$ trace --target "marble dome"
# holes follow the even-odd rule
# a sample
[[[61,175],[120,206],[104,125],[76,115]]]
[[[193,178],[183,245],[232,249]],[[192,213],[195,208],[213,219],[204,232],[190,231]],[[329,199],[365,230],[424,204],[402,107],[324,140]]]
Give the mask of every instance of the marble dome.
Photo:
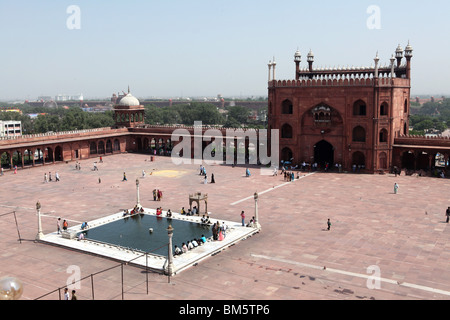
[[[122,98],[121,98],[118,104],[120,106],[139,106],[140,104],[139,100],[129,93]]]

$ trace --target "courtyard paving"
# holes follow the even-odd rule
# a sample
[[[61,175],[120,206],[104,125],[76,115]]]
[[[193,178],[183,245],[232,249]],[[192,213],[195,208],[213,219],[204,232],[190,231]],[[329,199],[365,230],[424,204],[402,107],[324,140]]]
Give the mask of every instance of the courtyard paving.
[[[19,170],[17,174],[8,171],[0,179],[0,215],[15,211],[22,240],[20,244],[13,214],[0,216],[0,278],[7,276],[18,277],[25,287],[21,300],[43,299],[56,301],[59,293],[46,294],[63,287],[77,277],[84,279],[78,283],[77,293],[80,300],[92,299],[93,291],[96,300],[244,300],[448,300],[450,296],[450,226],[445,223],[445,210],[449,205],[450,180],[419,177],[327,173],[303,174],[301,179],[286,184],[282,176],[261,175],[258,169],[251,167],[252,177],[245,178],[245,168],[206,164],[208,176],[214,172],[216,184],[204,184],[198,173],[199,164],[175,166],[170,158],[158,157],[151,163],[149,155],[123,154],[103,158],[104,162],[98,164],[99,171],[91,171],[95,159],[81,160],[81,170],[75,170],[75,162]],[[44,234],[55,232],[57,216],[68,220],[70,226],[101,218],[134,206],[136,199],[136,178],[140,178],[144,169],[148,175],[140,181],[140,199],[143,207],[153,209],[160,206],[178,213],[182,207],[189,207],[188,194],[196,192],[209,193],[208,210],[215,219],[240,222],[240,211],[245,210],[247,220],[254,215],[254,191],[260,193],[258,204],[262,231],[204,260],[171,278],[130,265],[125,266],[122,273],[115,260],[34,241],[37,231],[36,201],[40,201],[43,215],[42,222]],[[44,172],[60,173],[61,182],[44,183]],[[154,203],[152,193],[154,188],[163,190],[163,201]],[[399,183],[399,194],[394,194],[393,185]],[[327,231],[327,218],[332,220],[331,230]],[[127,173],[128,181],[122,182],[123,172]],[[146,277],[150,280],[147,294]]]

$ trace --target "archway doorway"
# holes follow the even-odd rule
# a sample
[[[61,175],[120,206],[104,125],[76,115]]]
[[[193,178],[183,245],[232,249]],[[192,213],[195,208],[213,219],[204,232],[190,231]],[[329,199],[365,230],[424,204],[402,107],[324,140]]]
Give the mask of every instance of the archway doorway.
[[[416,159],[415,154],[411,151],[407,151],[403,153],[402,158],[402,168],[410,170],[414,170],[415,168],[415,163]]]
[[[322,140],[314,146],[314,161],[320,166],[318,167],[324,168],[327,162],[330,168],[334,163],[334,147],[328,142],[324,140]]]

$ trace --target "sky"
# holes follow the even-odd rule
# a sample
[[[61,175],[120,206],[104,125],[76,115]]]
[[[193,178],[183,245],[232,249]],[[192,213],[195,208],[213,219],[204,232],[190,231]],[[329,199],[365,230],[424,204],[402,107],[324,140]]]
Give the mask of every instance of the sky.
[[[450,65],[450,18],[450,2],[438,0],[429,1],[403,0],[392,1],[376,0],[366,1],[238,0],[168,0],[164,1],[146,0],[70,0],[0,0],[0,100],[27,99],[31,101],[40,96],[72,95],[83,94],[84,98],[109,98],[114,93],[125,91],[130,86],[132,94],[141,98],[214,97],[218,95],[234,98],[267,96],[268,62],[275,57],[277,63],[276,79],[289,80],[295,77],[294,53],[298,49],[303,54],[302,66],[306,67],[306,55],[311,49],[315,55],[315,67],[350,66],[371,66],[378,51],[382,65],[387,64],[399,43],[404,49],[409,42],[414,48],[412,64],[412,94],[449,95]]]

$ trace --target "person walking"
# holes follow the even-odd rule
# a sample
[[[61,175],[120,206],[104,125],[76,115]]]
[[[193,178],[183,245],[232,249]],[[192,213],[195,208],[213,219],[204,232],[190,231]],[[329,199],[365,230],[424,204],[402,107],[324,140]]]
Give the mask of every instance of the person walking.
[[[396,183],[394,185],[394,194],[398,194],[399,185]]]
[[[245,214],[243,210],[240,215],[241,215],[242,225],[243,226],[245,226]]]
[[[448,209],[446,211],[446,223],[449,223],[450,219],[450,207],[448,207]]]
[[[55,180],[56,182],[60,181],[60,177],[58,172],[55,172]]]
[[[65,288],[64,291],[64,300],[69,300],[69,297],[68,288]]]
[[[78,299],[76,295],[76,291],[74,290],[72,290],[72,293],[71,300],[78,300]]]
[[[123,180],[121,181],[127,181],[126,174],[127,173],[123,172]]]
[[[58,218],[57,221],[57,233],[58,235],[61,234],[61,218]]]
[[[331,227],[331,223],[330,219],[328,219],[327,224],[327,230],[330,231]]]

